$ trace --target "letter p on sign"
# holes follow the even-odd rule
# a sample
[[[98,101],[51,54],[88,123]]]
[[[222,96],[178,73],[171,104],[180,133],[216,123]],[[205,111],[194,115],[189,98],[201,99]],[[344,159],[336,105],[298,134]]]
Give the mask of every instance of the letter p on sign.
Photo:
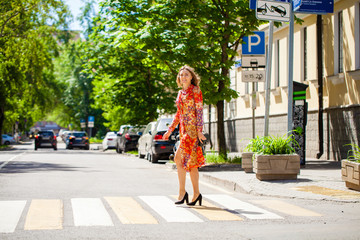
[[[264,55],[265,53],[265,33],[262,31],[255,31],[253,35],[243,37],[242,51],[242,55]]]

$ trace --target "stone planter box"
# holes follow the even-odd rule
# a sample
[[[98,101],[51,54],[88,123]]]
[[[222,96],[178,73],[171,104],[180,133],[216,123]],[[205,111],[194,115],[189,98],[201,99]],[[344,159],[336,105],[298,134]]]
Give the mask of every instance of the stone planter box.
[[[360,163],[355,162],[346,160],[342,160],[341,165],[342,180],[345,181],[346,187],[355,190],[360,191],[360,179],[359,177]]]
[[[287,155],[256,155],[254,160],[254,164],[253,169],[256,174],[256,177],[260,180],[276,180],[293,179],[297,179],[297,176],[300,172],[300,156],[296,154]]]
[[[246,153],[242,153],[242,167],[246,173],[252,173],[253,171],[253,163],[252,158],[254,153],[248,152],[244,152]]]

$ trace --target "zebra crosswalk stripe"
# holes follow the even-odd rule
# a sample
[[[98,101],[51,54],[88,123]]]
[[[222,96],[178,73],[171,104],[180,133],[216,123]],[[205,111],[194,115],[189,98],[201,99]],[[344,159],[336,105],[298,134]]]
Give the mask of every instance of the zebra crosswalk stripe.
[[[156,219],[149,213],[143,209],[141,205],[134,200],[133,198],[129,197],[105,197],[105,199],[109,204],[118,217],[120,221],[124,224],[156,224],[158,223]]]
[[[278,215],[261,208],[257,207],[256,206],[246,202],[241,201],[237,199],[227,195],[223,195],[219,194],[221,195],[203,195],[207,198],[231,210],[239,212],[242,215],[250,219],[283,219],[282,217]]]
[[[20,201],[0,201],[0,233],[10,233],[14,232],[22,214],[24,208],[26,204],[26,200],[22,200]]]
[[[30,230],[61,229],[63,228],[62,224],[63,220],[63,202],[59,199],[34,199],[31,203],[29,210],[27,214],[24,230]]]
[[[112,226],[114,225],[112,221],[110,216],[102,203],[101,199],[97,198],[72,198],[71,201],[73,212],[74,222],[75,226]]]
[[[275,200],[255,200],[251,202],[255,203],[274,210],[290,215],[295,216],[313,216],[311,217],[318,216],[323,216],[320,214],[312,211],[290,204],[283,201]]]
[[[190,211],[182,206],[178,206],[173,203],[175,202],[171,200],[167,197],[163,196],[140,196],[140,200],[141,199],[147,204],[163,218],[168,222],[204,222],[200,218],[195,215]]]

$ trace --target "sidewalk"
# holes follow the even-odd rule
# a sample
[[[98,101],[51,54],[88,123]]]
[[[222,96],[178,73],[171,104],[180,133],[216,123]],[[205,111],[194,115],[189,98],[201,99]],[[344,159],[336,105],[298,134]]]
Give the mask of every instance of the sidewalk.
[[[207,169],[200,170],[200,180],[205,181],[223,188],[227,190],[256,195],[274,197],[292,198],[346,202],[360,202],[360,192],[346,188],[345,183],[341,178],[341,163],[327,160],[307,159],[305,168],[301,168],[300,173],[296,180],[284,180],[262,181],[258,180],[255,173],[245,173],[241,168],[234,169],[230,169],[234,166],[219,168],[211,170]]]

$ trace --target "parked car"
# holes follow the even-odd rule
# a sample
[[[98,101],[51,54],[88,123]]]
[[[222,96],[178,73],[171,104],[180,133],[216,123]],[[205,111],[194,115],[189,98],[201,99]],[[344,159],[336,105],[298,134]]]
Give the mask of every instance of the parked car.
[[[134,127],[130,126],[132,127],[127,127],[121,135],[118,132],[117,136],[116,149],[117,153],[126,152],[132,150],[137,150],[138,145],[138,141],[145,127],[141,126]]]
[[[150,150],[151,146],[151,136],[152,138],[151,132],[153,132],[156,124],[156,121],[148,123],[143,133],[140,137],[138,141],[138,154],[139,158],[144,158]]]
[[[116,147],[116,142],[117,136],[115,132],[107,132],[102,142],[103,150],[110,149],[115,149]]]
[[[15,143],[15,141],[13,137],[6,134],[2,134],[2,143],[0,144],[5,145],[9,145],[13,143]]]
[[[172,122],[174,118],[162,118],[158,119],[155,125],[153,130],[150,133],[151,137],[149,138],[149,142],[145,143],[152,147],[149,148],[151,149],[146,153],[146,158],[153,163],[159,162],[157,161],[161,159],[164,160],[169,160],[169,156],[173,153],[173,149],[176,139],[175,141],[173,136],[176,136],[178,133],[178,127],[174,130],[167,141],[163,141],[163,134],[167,131],[169,126]]]
[[[86,150],[88,150],[90,149],[90,145],[88,136],[86,132],[84,131],[74,131],[73,130],[66,140],[66,149],[73,149],[74,147],[83,148]]]
[[[53,131],[49,130],[41,130],[43,131],[39,131],[35,136],[35,144],[34,149],[36,150],[39,148],[52,148],[55,150],[57,150],[57,140],[55,135]]]

